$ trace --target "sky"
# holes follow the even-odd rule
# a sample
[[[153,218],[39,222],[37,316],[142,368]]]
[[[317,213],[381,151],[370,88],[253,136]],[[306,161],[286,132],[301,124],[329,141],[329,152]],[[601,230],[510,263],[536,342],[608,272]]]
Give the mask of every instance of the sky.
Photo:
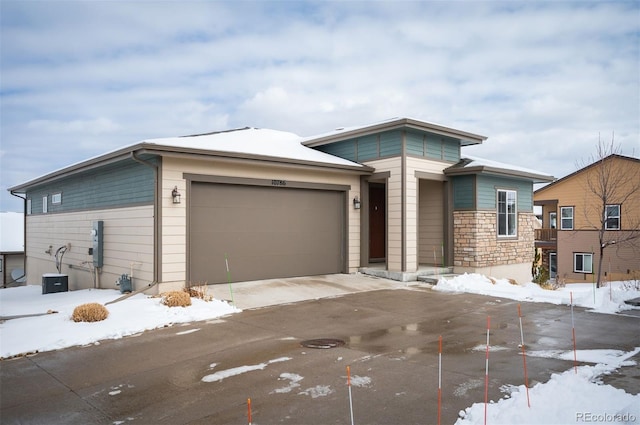
[[[640,156],[640,4],[636,1],[527,2],[505,1],[152,1],[0,1],[0,211],[22,211],[22,200],[10,195],[6,189],[52,171],[141,140],[201,133],[250,126],[292,132],[304,137],[322,133],[341,127],[364,125],[395,117],[412,117],[489,137],[482,145],[463,149],[463,153],[535,169],[559,178],[574,171],[594,154],[599,139],[616,144],[623,155]]]
[[[56,350],[71,346],[99,344],[101,340],[122,338],[153,329],[174,325],[176,336],[200,331],[202,326],[213,326],[224,316],[243,312],[224,301],[192,299],[192,306],[171,308],[162,305],[160,298],[137,294],[125,300],[107,305],[109,315],[106,320],[93,323],[75,323],[70,316],[77,305],[90,302],[106,303],[121,297],[120,291],[91,289],[42,295],[38,284],[0,290],[0,303],[3,315],[35,314],[50,311],[57,313],[8,320],[0,324],[1,357],[9,357],[23,353]],[[560,373],[551,373],[548,381],[532,383],[528,387],[506,383],[501,387],[505,397],[488,403],[487,418],[491,424],[502,424],[615,423],[636,423],[640,416],[640,396],[602,382],[602,377],[617,370],[624,374],[624,367],[638,368],[634,359],[640,351],[640,347],[634,347],[627,352],[612,348],[526,351],[527,358],[553,358],[577,361],[584,364]],[[506,280],[490,281],[487,277],[476,274],[465,274],[449,279],[441,278],[433,290],[454,293],[473,293],[528,302],[542,302],[585,307],[591,311],[604,314],[624,313],[631,307],[623,301],[640,296],[640,290],[630,282],[611,282],[608,287],[596,288],[590,284],[574,284],[554,291],[544,290],[535,284],[513,285]],[[291,357],[280,357],[259,363],[225,369],[214,363],[201,372],[201,381],[213,385],[223,380],[233,380],[237,375],[262,373],[274,363],[286,363]],[[335,388],[322,385],[305,389],[304,375],[287,371],[273,381],[279,387],[272,394],[294,391],[299,397],[321,398],[335,392]],[[456,425],[484,424],[484,402],[480,400],[459,413]],[[483,333],[479,331],[479,345],[472,349],[481,353],[509,349],[484,340]],[[353,384],[357,396],[358,387],[376,388],[377,380],[368,376],[354,375]],[[108,395],[116,396],[122,392],[118,389]],[[583,324],[578,321],[576,326],[578,334]],[[136,315],[140,320],[130,321],[131,315]],[[364,373],[376,374],[369,368]]]

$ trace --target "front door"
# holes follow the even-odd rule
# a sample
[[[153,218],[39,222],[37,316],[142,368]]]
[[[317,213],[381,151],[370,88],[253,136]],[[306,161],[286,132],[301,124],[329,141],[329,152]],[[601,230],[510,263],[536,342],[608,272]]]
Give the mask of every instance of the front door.
[[[386,191],[384,185],[376,184],[370,184],[369,189],[369,261],[383,261],[386,257]]]

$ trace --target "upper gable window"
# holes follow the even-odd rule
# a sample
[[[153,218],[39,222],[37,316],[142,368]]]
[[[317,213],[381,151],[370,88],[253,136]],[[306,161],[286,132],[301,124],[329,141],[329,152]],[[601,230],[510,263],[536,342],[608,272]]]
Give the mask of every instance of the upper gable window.
[[[498,237],[513,237],[517,236],[517,192],[513,190],[505,190],[499,189],[497,192],[497,201],[498,233]]]
[[[55,205],[56,204],[61,204],[62,202],[62,194],[60,192],[53,194],[51,197],[51,203]]]
[[[573,230],[574,224],[574,207],[560,207],[561,217],[561,225],[560,230]]]
[[[42,199],[42,213],[47,213],[48,211],[48,196],[44,195]]]
[[[620,205],[606,205],[605,220],[605,230],[620,230]]]

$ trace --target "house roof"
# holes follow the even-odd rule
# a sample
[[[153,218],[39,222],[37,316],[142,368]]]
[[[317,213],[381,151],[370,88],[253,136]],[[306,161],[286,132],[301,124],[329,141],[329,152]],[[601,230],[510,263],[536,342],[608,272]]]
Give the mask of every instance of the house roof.
[[[541,183],[554,181],[554,177],[536,170],[526,168],[473,156],[465,156],[456,164],[444,170],[445,174],[450,176],[455,175],[482,174],[491,174],[510,177],[531,179],[535,183]]]
[[[540,193],[550,188],[562,183],[567,180],[574,176],[594,167],[598,165],[601,161],[596,161],[596,162],[577,170],[574,172],[554,181],[551,183],[535,191],[534,190],[534,194]],[[625,160],[627,160],[640,163],[640,158],[631,157],[618,154],[612,154],[602,159],[604,160],[615,159],[615,158]]]
[[[481,144],[487,137],[420,120],[410,118],[400,117],[362,126],[348,127],[342,127],[338,128],[333,131],[318,135],[307,137],[302,140],[302,145],[313,147],[319,146],[351,138],[363,136],[380,132],[403,128],[410,128],[427,132],[438,134],[460,140],[462,146]]]
[[[10,192],[21,192],[29,187],[93,168],[129,157],[134,153],[140,154],[147,153],[157,155],[188,154],[200,156],[235,158],[261,160],[305,165],[329,167],[366,173],[372,171],[370,167],[310,148],[301,144],[302,138],[294,133],[268,129],[246,127],[231,130],[177,137],[149,139],[114,150],[78,163],[65,167],[10,188]]]
[[[19,253],[24,252],[24,216],[22,213],[14,212],[0,212],[0,253]]]

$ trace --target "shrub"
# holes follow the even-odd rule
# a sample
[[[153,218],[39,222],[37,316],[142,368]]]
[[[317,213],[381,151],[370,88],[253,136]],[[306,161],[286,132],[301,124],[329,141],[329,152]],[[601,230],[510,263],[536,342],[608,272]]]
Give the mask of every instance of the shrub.
[[[167,306],[172,307],[185,307],[191,305],[191,299],[188,293],[183,291],[172,291],[165,293],[162,297],[162,303]]]
[[[213,295],[208,294],[208,286],[205,284],[198,284],[194,285],[190,284],[190,285],[184,288],[184,291],[189,294],[190,297],[196,298],[200,299],[204,301],[213,301]]]
[[[95,322],[104,320],[108,317],[109,313],[105,306],[101,304],[97,303],[88,303],[77,306],[73,311],[72,318],[74,322]]]

